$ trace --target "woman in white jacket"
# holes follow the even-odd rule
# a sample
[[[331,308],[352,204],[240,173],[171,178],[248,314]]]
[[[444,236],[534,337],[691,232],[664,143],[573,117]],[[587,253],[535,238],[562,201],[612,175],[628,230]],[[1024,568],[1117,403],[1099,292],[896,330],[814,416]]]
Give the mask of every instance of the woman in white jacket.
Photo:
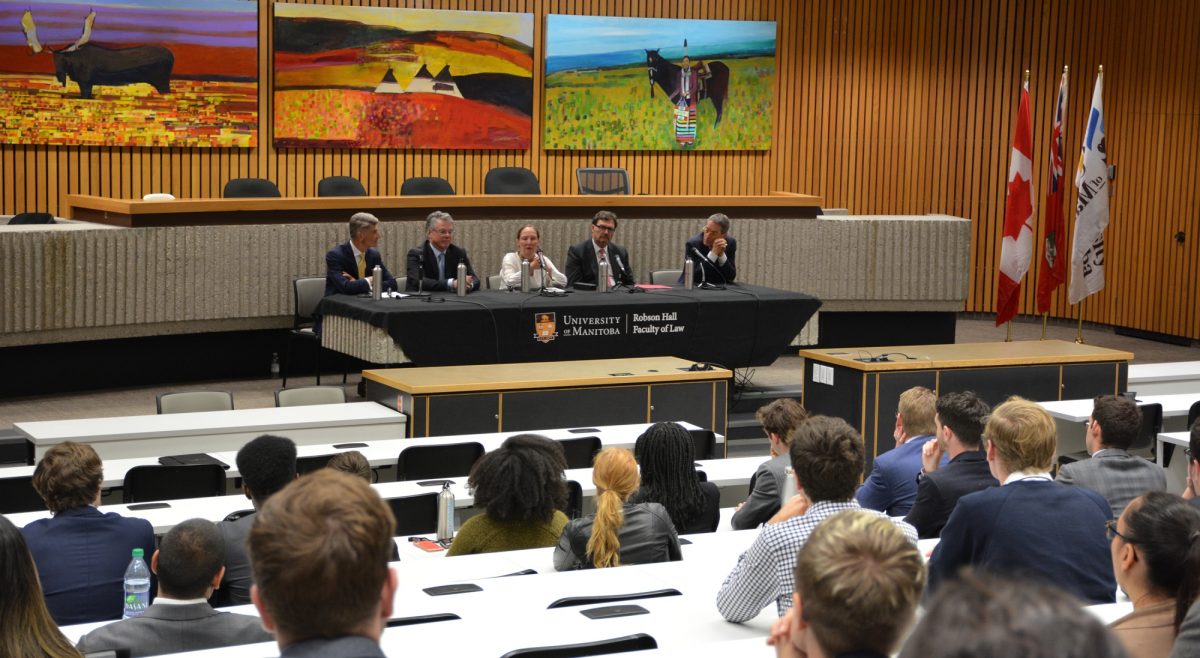
[[[517,236],[517,250],[504,255],[500,274],[502,283],[506,288],[519,289],[521,284],[521,261],[529,260],[530,284],[531,290],[552,286],[562,287],[566,285],[567,278],[540,249],[540,234],[537,228],[531,225],[520,227]]]

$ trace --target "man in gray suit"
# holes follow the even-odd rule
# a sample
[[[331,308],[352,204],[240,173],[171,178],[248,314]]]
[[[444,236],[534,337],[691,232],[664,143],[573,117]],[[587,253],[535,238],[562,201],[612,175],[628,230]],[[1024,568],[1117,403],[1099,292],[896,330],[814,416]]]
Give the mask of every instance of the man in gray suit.
[[[1066,484],[1082,486],[1101,494],[1110,503],[1114,519],[1118,518],[1130,501],[1148,491],[1166,491],[1166,481],[1163,469],[1155,463],[1127,452],[1141,430],[1141,414],[1134,400],[1118,396],[1105,395],[1095,398],[1093,411],[1086,425],[1086,447],[1092,458],[1061,466],[1056,481]]]
[[[80,638],[77,648],[83,653],[123,649],[128,649],[133,658],[270,641],[273,637],[256,617],[217,611],[206,600],[219,585],[224,574],[224,542],[215,525],[204,519],[191,519],[177,525],[166,535],[151,558],[150,567],[158,576],[158,594],[153,604],[139,617],[123,620],[101,627]]]
[[[746,501],[738,506],[731,520],[732,527],[737,530],[754,528],[769,520],[781,508],[781,495],[785,487],[786,476],[785,469],[791,465],[789,449],[792,431],[809,416],[797,401],[785,398],[776,400],[758,409],[756,416],[770,440],[770,459],[759,466],[751,481],[751,492]]]

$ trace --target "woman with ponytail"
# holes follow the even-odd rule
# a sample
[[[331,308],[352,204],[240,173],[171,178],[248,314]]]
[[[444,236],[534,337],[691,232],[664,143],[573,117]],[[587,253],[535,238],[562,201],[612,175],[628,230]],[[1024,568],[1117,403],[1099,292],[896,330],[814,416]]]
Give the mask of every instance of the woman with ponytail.
[[[629,497],[638,489],[640,481],[637,464],[631,452],[623,448],[607,448],[598,453],[594,461],[593,480],[596,486],[596,514],[570,521],[564,529],[554,553],[555,567],[558,571],[682,560],[678,538],[670,517],[665,508],[657,503],[628,503]]]
[[[1111,628],[1133,658],[1165,658],[1170,655],[1180,624],[1200,589],[1200,510],[1177,496],[1163,492],[1149,492],[1131,502],[1116,522],[1109,521],[1113,570],[1118,584],[1133,603],[1134,612],[1112,623]]]

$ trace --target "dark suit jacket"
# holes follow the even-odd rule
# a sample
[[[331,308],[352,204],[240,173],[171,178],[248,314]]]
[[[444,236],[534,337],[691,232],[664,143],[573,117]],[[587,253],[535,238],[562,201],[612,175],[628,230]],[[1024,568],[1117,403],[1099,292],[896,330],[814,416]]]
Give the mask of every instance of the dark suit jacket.
[[[97,629],[80,638],[77,647],[82,653],[128,648],[133,658],[272,641],[274,636],[264,630],[258,617],[217,611],[206,603],[175,605],[156,603],[148,608],[141,617],[119,621]]]
[[[694,261],[694,283],[699,283],[703,280],[701,270],[702,266],[704,270],[703,275],[710,284],[734,283],[737,273],[735,264],[737,245],[736,239],[731,236],[726,235],[727,244],[725,252],[727,259],[723,265],[717,265],[708,259],[710,248],[703,243],[703,234],[699,234],[688,239],[685,245],[685,259],[690,259]],[[704,255],[703,262],[697,262],[693,249],[697,250]]]
[[[781,497],[786,476],[785,470],[791,463],[789,454],[785,453],[762,463],[753,476],[751,493],[743,505],[734,514],[731,520],[732,527],[737,530],[754,528],[764,523],[777,513],[781,506]]]
[[[360,294],[370,292],[370,287],[366,279],[358,279],[358,267],[350,243],[346,242],[336,246],[326,254],[327,273],[325,295],[340,294]],[[383,264],[379,250],[370,247],[365,253],[366,276],[370,277],[376,264],[381,266],[384,283],[383,290],[396,290],[396,285],[394,277]],[[342,276],[343,272],[350,274],[355,280],[348,281]]]
[[[1118,518],[1128,504],[1135,498],[1149,491],[1166,491],[1165,469],[1155,463],[1121,449],[1106,448],[1096,452],[1091,458],[1064,465],[1060,468],[1056,480],[1063,483],[1088,488],[1102,495],[1110,502],[1113,518]]]
[[[418,291],[418,282],[423,280],[423,291],[449,291],[448,280],[457,276],[457,267],[460,262],[465,263],[467,274],[475,278],[471,290],[478,290],[481,282],[473,269],[466,250],[453,243],[446,249],[444,263],[445,278],[439,280],[438,264],[432,248],[427,240],[423,245],[409,250],[406,261],[407,280],[406,287],[409,291]],[[423,253],[423,269],[421,265],[421,257]]]
[[[959,499],[968,494],[990,487],[999,486],[998,482],[991,474],[985,452],[969,450],[958,455],[946,465],[924,476],[917,485],[916,499],[905,520],[916,528],[920,539],[937,538]]]
[[[566,266],[567,283],[568,287],[572,287],[579,282],[597,284],[597,271],[596,252],[591,239],[589,239],[569,247]],[[627,250],[619,245],[610,243],[607,248],[611,274],[615,282],[629,286],[633,286],[636,282]]]
[[[251,603],[249,591],[252,584],[252,577],[246,541],[254,520],[254,514],[248,514],[235,521],[223,521],[217,524],[224,540],[226,551],[225,567],[226,572],[220,588],[214,595],[213,600],[216,605],[224,606],[241,605]]]
[[[1032,577],[1064,589],[1089,604],[1114,602],[1116,587],[1111,563],[1110,546],[1104,525],[1111,517],[1109,504],[1101,495],[1087,489],[1067,486],[1047,480],[1026,480],[973,493],[960,499],[942,531],[940,541],[928,562],[929,584],[927,592],[931,594],[943,583],[955,577],[959,569],[969,565],[976,569],[1012,576]]]
[[[152,526],[145,519],[127,518],[114,513],[103,513],[91,506],[62,510],[52,518],[31,522],[21,529],[37,567],[47,606],[59,626],[118,619],[122,616],[124,595],[123,578],[134,548],[142,548],[148,564],[155,549],[155,540]]]

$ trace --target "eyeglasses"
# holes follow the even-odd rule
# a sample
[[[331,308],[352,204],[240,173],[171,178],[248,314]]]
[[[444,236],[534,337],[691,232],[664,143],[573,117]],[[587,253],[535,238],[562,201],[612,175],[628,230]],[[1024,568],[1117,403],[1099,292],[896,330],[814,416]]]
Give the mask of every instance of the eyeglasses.
[[[610,226],[595,224],[597,225],[593,225],[595,229],[597,229],[603,232],[611,232],[609,233],[615,232],[616,228],[615,226]]]
[[[1110,541],[1115,537],[1120,537],[1125,542],[1131,544],[1136,544],[1136,541],[1129,537],[1120,533],[1117,529],[1117,520],[1109,520],[1105,522],[1105,526],[1107,533],[1108,540]]]

